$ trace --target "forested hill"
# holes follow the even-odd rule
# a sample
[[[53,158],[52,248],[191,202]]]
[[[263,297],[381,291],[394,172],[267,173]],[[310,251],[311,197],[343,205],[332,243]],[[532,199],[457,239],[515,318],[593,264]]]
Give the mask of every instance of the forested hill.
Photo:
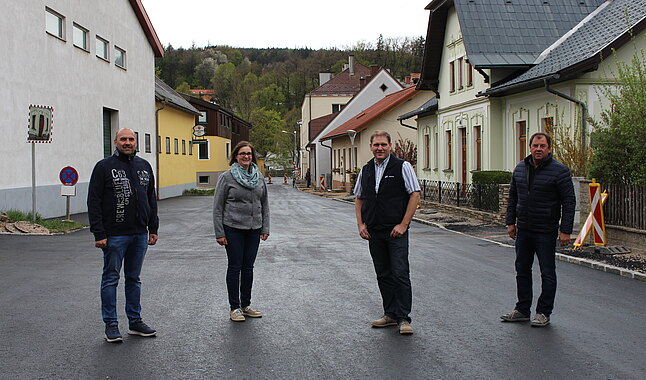
[[[354,55],[356,61],[369,66],[375,65],[389,69],[395,77],[402,80],[406,76],[420,71],[425,40],[421,37],[384,38],[380,35],[376,43],[360,42],[351,47],[340,49],[277,49],[235,48],[227,46],[196,47],[175,49],[169,45],[165,48],[165,56],[156,60],[156,75],[169,85],[181,92],[188,92],[189,88],[212,89],[216,92],[214,101],[254,124],[252,139],[260,133],[269,134],[277,127],[269,127],[264,124],[280,125],[276,128],[295,128],[295,123],[300,117],[300,108],[305,94],[318,86],[318,73],[324,72],[340,73],[350,54]],[[272,140],[289,139],[289,135],[278,133],[275,139],[270,139],[270,144],[279,143]],[[281,147],[258,147],[260,151],[269,149],[275,151]]]

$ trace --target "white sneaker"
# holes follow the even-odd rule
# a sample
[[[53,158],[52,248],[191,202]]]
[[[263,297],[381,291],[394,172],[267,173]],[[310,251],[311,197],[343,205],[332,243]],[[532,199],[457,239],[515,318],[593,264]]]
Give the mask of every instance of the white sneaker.
[[[232,321],[239,322],[244,322],[245,320],[245,318],[241,309],[239,308],[235,309],[230,311],[230,318]]]

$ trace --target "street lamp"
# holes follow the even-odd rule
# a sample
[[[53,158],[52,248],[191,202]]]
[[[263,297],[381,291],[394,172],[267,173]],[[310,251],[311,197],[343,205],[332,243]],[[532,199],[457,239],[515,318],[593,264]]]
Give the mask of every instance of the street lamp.
[[[351,146],[350,163],[350,167],[353,172],[354,172],[354,167],[357,164],[353,165],[354,149],[354,143],[357,132],[357,131],[352,129],[347,131],[347,135],[348,135],[351,141]],[[355,156],[354,162],[355,161],[357,160]]]

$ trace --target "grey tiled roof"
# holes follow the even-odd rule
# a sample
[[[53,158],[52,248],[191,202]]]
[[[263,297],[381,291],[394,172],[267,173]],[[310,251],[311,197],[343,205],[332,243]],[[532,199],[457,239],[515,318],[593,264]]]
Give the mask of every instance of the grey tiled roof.
[[[515,66],[531,65],[541,52],[572,28],[605,1],[603,0],[454,0],[463,38],[470,63],[478,67]],[[632,0],[637,3],[644,0]]]
[[[158,100],[165,100],[168,104],[172,106],[193,114],[199,114],[199,111],[194,107],[179,94],[159,78],[155,78],[155,95]]]
[[[403,120],[411,118],[418,115],[437,110],[438,105],[438,101],[436,97],[434,97],[429,100],[416,109],[399,116],[397,120]]]
[[[646,0],[613,0],[606,3],[594,14],[568,36],[553,46],[551,50],[545,53],[535,66],[514,79],[497,85],[484,92],[488,94],[508,90],[510,86],[519,86],[527,82],[534,81],[557,74],[580,63],[589,59],[599,58],[600,52],[639,24],[643,24],[646,19]]]

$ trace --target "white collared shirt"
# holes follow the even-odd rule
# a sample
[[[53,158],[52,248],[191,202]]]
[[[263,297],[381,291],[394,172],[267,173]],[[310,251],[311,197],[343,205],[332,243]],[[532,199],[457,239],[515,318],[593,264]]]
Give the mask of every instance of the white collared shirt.
[[[421,191],[416,175],[412,166],[408,161],[404,161],[402,167],[402,174],[406,190],[410,194],[416,191]],[[389,161],[390,155],[379,164],[375,159],[374,163],[375,167],[375,192],[378,193],[379,186],[385,170]],[[362,198],[361,178],[363,170],[363,168],[357,177],[354,193],[357,198]]]

